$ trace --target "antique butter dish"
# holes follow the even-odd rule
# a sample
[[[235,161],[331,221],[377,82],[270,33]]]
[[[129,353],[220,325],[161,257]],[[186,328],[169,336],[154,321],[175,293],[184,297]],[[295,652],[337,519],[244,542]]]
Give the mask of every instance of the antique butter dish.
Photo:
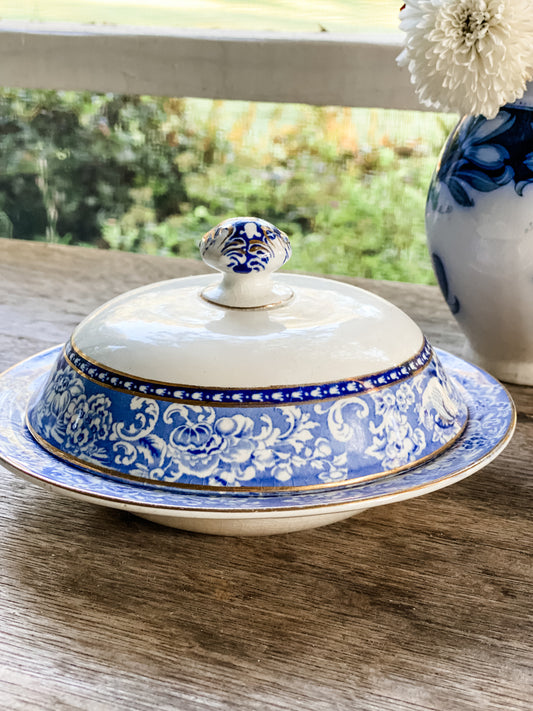
[[[37,442],[51,453],[89,471],[128,482],[187,490],[270,494],[345,487],[400,472],[439,455],[459,437],[469,419],[466,403],[416,324],[393,305],[361,289],[321,278],[271,274],[291,256],[287,236],[265,221],[246,217],[225,221],[203,237],[200,250],[205,261],[222,272],[222,278],[212,275],[166,281],[126,293],[98,309],[79,325],[58,358],[45,385],[30,403],[26,422]]]
[[[69,342],[27,359],[0,376],[0,463],[30,480],[77,499],[123,509],[153,521],[188,530],[227,535],[254,535],[287,532],[328,524],[372,507],[421,495],[452,484],[485,466],[507,446],[515,426],[515,408],[506,390],[488,374],[456,357],[432,348],[415,322],[389,302],[358,288],[329,279],[274,272],[291,257],[288,236],[263,220],[246,217],[225,221],[205,235],[199,248],[205,261],[220,272],[154,284],[123,294],[92,313],[75,329]]]

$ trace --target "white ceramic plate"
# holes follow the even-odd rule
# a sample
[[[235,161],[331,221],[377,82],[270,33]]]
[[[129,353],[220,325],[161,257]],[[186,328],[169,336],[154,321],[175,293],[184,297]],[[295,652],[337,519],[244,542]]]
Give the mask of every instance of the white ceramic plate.
[[[8,469],[50,489],[84,501],[125,510],[159,523],[183,529],[223,535],[254,535],[278,533],[311,528],[346,518],[371,507],[404,500],[442,488],[465,478],[488,464],[508,445],[514,429],[516,418],[514,405],[508,393],[500,383],[479,368],[443,351],[436,350],[446,370],[463,390],[469,409],[469,422],[463,434],[451,448],[437,458],[404,473],[352,487],[306,493],[278,494],[264,496],[234,493],[205,494],[128,484],[86,472],[65,463],[48,453],[35,442],[25,426],[25,411],[30,398],[55,361],[61,347],[59,346],[29,358],[0,375],[0,462]]]

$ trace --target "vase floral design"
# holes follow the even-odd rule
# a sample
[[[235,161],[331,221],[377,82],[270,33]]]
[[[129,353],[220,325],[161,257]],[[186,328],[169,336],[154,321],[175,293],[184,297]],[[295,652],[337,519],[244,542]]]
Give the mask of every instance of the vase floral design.
[[[469,116],[461,119],[446,142],[430,185],[426,213],[428,244],[436,275],[445,300],[468,339],[467,356],[499,378],[511,382],[533,385],[533,88],[520,100],[503,108],[490,121],[482,116]]]

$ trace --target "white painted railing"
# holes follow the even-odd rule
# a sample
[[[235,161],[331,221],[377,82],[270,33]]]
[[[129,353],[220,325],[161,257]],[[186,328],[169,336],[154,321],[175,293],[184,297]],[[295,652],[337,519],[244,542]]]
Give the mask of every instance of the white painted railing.
[[[400,50],[400,39],[395,35],[341,35],[330,33],[263,33],[187,30],[165,30],[119,26],[0,22],[0,86],[31,88],[88,90],[93,91],[277,102],[412,109],[421,109],[409,81],[408,71],[397,68],[395,59]]]

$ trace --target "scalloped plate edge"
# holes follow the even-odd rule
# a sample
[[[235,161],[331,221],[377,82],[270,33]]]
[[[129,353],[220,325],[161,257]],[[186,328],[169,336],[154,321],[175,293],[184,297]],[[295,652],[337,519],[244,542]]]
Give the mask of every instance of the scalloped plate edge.
[[[378,487],[374,482],[332,492],[270,497],[265,497],[258,506],[258,497],[235,497],[234,503],[241,505],[222,509],[211,506],[202,506],[206,501],[206,495],[174,492],[165,496],[167,502],[149,501],[152,490],[134,485],[116,484],[120,497],[95,491],[95,484],[101,483],[101,477],[84,472],[62,462],[40,448],[24,430],[26,452],[19,443],[19,456],[15,457],[5,450],[10,440],[5,431],[6,421],[1,421],[3,427],[0,436],[0,463],[13,472],[52,491],[61,493],[82,501],[127,511],[164,524],[190,530],[237,535],[283,532],[279,530],[263,530],[270,519],[285,519],[272,527],[288,531],[318,526],[353,515],[368,508],[409,499],[446,487],[467,477],[486,466],[498,456],[508,444],[515,428],[516,412],[511,397],[500,383],[479,368],[455,356],[436,349],[440,356],[444,358],[452,376],[456,377],[460,369],[466,370],[473,380],[481,378],[490,387],[497,390],[503,404],[507,408],[505,432],[493,438],[491,447],[463,467],[458,467],[443,475],[417,484],[412,480],[429,469],[436,469],[435,461],[420,466],[406,474],[389,477],[383,484],[392,484],[393,490],[375,494],[370,493]],[[0,377],[0,404],[2,393],[15,405],[15,418],[11,420],[11,434],[20,437],[25,427],[24,418],[25,406],[39,377],[45,374],[60,346],[35,355],[5,371]],[[59,480],[53,480],[27,466],[20,460],[31,451],[38,454],[40,459],[53,467]],[[437,463],[444,464],[469,438],[468,429],[449,453],[439,457]],[[65,481],[71,473],[85,482],[84,486],[73,486]],[[483,409],[487,403],[476,403],[475,398],[469,405],[474,411]],[[469,377],[462,384],[468,393]],[[134,493],[138,498],[144,492],[145,500],[135,500]],[[219,530],[224,521],[226,529],[236,530]],[[479,383],[471,390],[479,392]],[[265,506],[267,500],[277,506]],[[348,499],[338,501],[339,494]],[[14,382],[5,389],[9,379]],[[296,521],[306,516],[308,521]]]

